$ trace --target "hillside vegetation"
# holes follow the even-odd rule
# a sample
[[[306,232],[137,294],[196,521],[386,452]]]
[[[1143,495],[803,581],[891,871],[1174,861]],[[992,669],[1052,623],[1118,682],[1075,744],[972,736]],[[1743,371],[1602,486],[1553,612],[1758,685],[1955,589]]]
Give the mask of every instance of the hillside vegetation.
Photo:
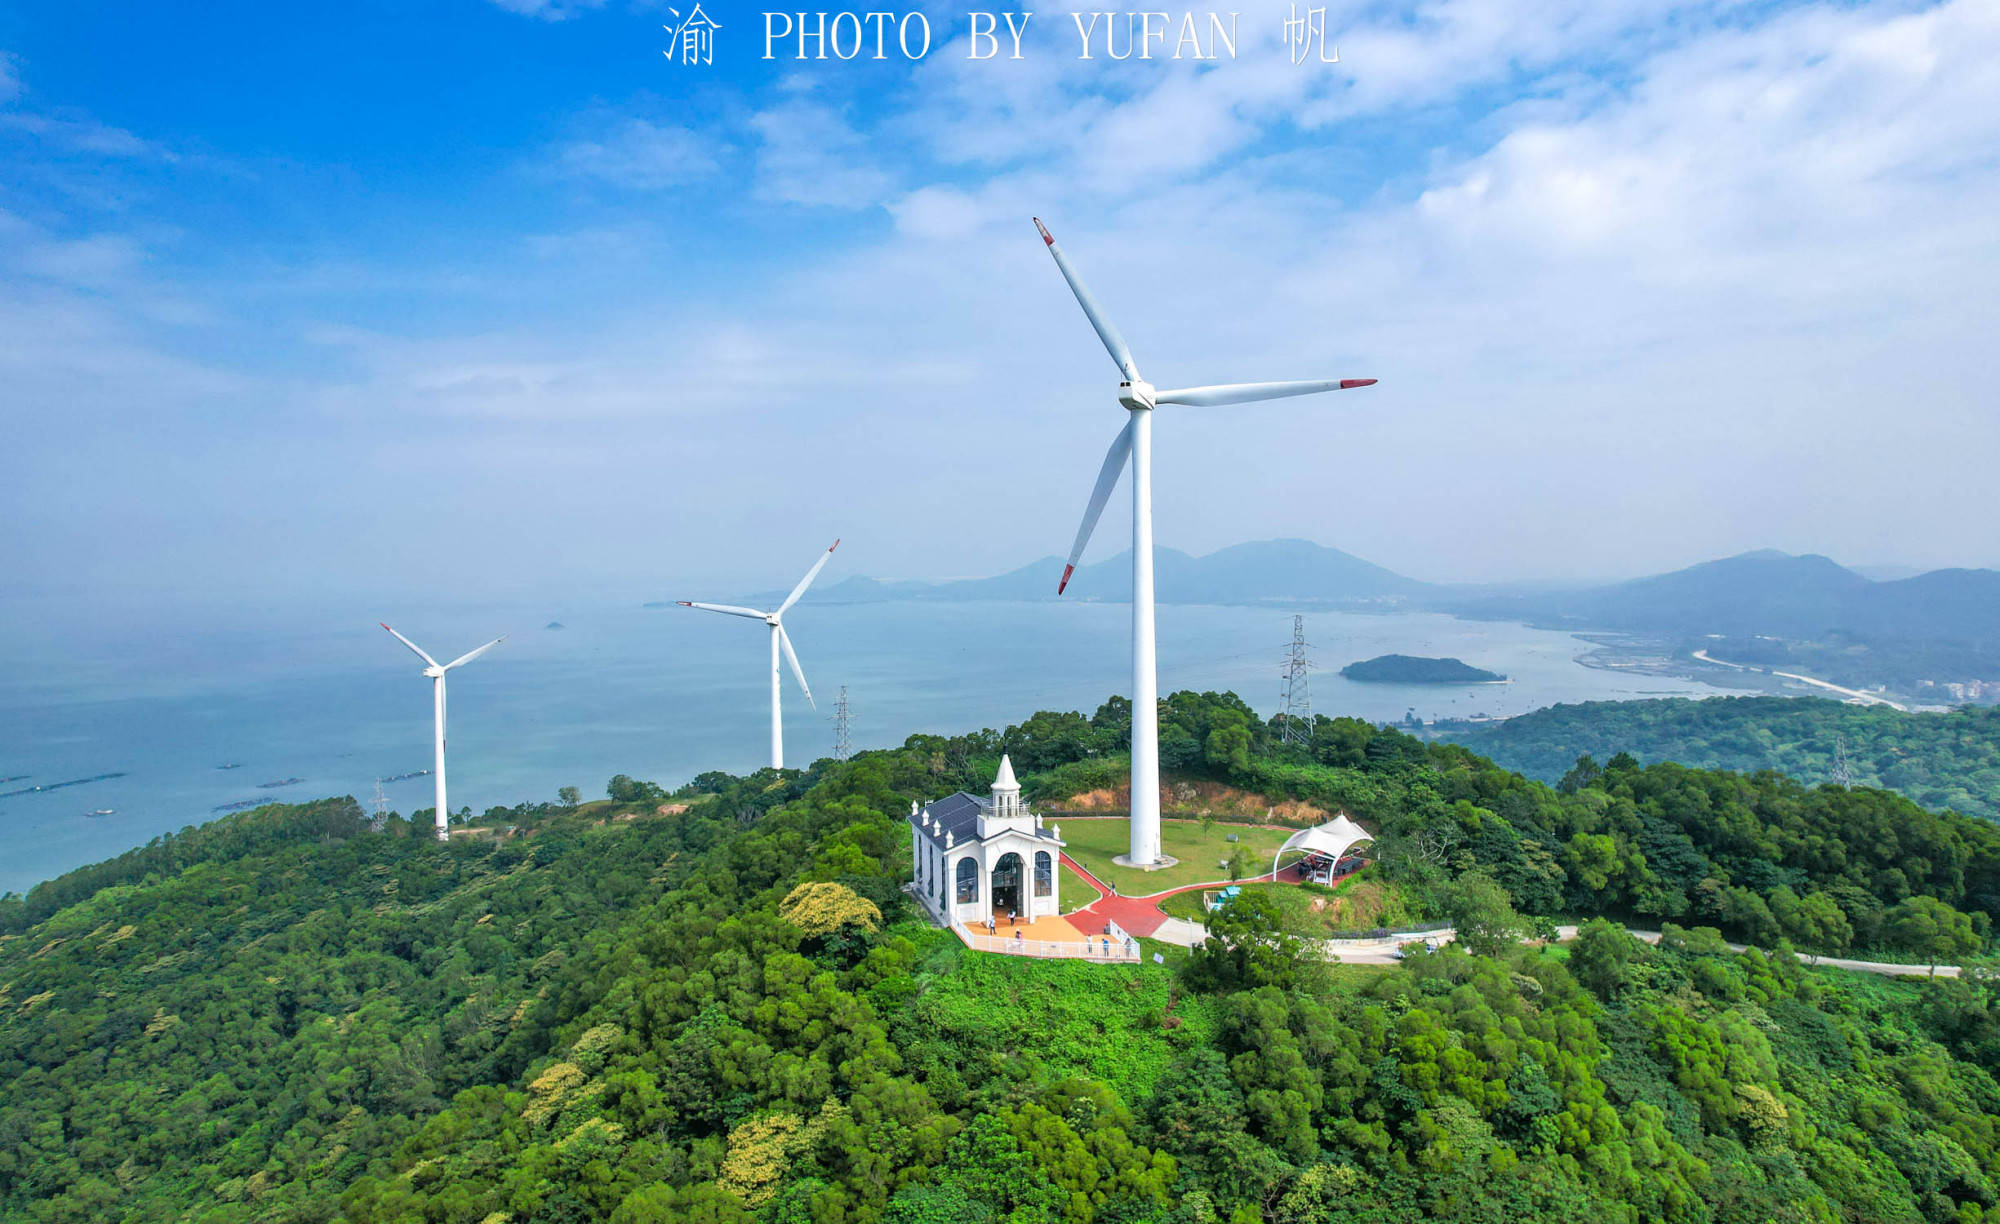
[[[41,1221],[703,1221],[1078,1224],[1538,1219],[1979,1221],[2000,1201],[2000,1003],[1994,979],[1865,981],[1723,946],[1719,933],[1961,958],[1983,950],[2000,897],[2000,844],[1989,826],[1887,795],[1613,760],[1552,790],[1471,754],[1347,720],[1322,721],[1312,750],[1286,749],[1233,696],[1175,694],[1162,739],[1183,774],[1342,806],[1379,830],[1382,866],[1405,898],[1456,917],[1465,945],[1385,970],[1325,967],[1268,899],[1251,893],[1215,922],[1216,939],[1172,966],[1115,967],[979,956],[916,921],[904,898],[910,799],[985,786],[1003,750],[1036,786],[1119,758],[1125,707],[1037,716],[1022,725],[739,779],[707,774],[674,796],[622,777],[610,789],[627,822],[537,808],[493,815],[520,834],[440,845],[399,820],[373,830],[349,800],[244,814],[0,906],[0,1216]],[[1530,916],[1564,912],[1676,917],[1657,951],[1597,922],[1568,950],[1515,944]]]
[[[1894,790],[1931,809],[1948,809],[1992,819],[2000,816],[2000,707],[1964,707],[1948,713],[1908,714],[1882,706],[1857,706],[1816,698],[1741,697],[1699,700],[1675,699],[1559,705],[1453,735],[1457,741],[1505,766],[1554,784],[1586,753],[1602,760],[1623,751],[1642,761],[1674,761],[1698,769],[1777,770],[1809,783],[1831,781],[1837,756],[1843,751],[1852,783]]]

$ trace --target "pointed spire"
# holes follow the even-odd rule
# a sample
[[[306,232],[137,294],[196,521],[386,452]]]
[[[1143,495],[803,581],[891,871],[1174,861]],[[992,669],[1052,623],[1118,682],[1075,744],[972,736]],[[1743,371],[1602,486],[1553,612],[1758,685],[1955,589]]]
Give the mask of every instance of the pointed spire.
[[[993,790],[1018,790],[1019,786],[1008,754],[1003,753],[997,776],[993,785]]]

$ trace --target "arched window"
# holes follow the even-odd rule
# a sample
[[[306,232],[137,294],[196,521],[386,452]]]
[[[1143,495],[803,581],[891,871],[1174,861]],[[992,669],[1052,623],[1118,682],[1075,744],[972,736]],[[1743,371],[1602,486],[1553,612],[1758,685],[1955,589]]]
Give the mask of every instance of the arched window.
[[[1052,856],[1046,851],[1038,851],[1035,856],[1034,883],[1034,896],[1039,897],[1048,897],[1053,895],[1054,885],[1054,865]]]
[[[979,899],[978,867],[975,858],[965,857],[959,860],[956,870],[956,899],[959,904],[976,903]]]

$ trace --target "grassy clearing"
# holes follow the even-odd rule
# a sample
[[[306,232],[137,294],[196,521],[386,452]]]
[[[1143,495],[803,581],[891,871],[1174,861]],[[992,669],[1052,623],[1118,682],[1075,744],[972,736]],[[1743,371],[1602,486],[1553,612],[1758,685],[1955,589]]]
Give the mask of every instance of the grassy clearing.
[[[1192,884],[1228,878],[1228,869],[1218,865],[1241,848],[1244,853],[1246,878],[1269,871],[1273,855],[1293,830],[1269,829],[1215,821],[1205,832],[1200,821],[1162,820],[1162,847],[1166,854],[1180,860],[1174,867],[1148,872],[1114,865],[1113,857],[1125,853],[1129,845],[1129,821],[1125,819],[1070,819],[1061,823],[1068,853],[1097,877],[1114,885],[1126,896],[1144,896]],[[1235,844],[1226,840],[1232,835],[1240,839]]]

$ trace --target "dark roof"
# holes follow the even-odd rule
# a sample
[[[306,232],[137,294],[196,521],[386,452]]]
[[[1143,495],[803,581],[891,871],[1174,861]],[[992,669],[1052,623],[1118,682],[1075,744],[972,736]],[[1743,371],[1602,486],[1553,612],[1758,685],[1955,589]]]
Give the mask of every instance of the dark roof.
[[[932,824],[926,829],[921,823],[921,816],[911,817],[911,824],[942,848],[947,832],[951,835],[954,846],[985,840],[979,835],[978,820],[984,809],[982,801],[969,793],[961,791],[932,802],[923,808],[931,814]],[[1053,835],[1042,829],[1031,830],[1028,835],[1053,840]]]

